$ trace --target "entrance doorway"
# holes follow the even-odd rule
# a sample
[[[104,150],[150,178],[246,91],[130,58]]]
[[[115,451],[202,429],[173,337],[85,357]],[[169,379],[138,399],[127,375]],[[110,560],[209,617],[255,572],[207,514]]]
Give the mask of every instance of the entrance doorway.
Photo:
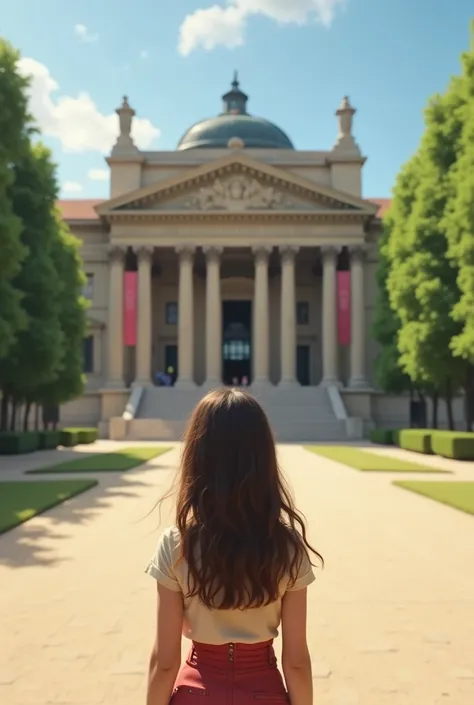
[[[297,379],[301,386],[308,386],[310,383],[310,345],[297,345]]]
[[[222,354],[223,358],[222,367],[224,384],[231,385],[235,383],[242,384],[243,378],[247,378],[249,384],[251,380],[251,326],[252,302],[244,300],[223,301],[222,319],[223,323],[223,339]]]

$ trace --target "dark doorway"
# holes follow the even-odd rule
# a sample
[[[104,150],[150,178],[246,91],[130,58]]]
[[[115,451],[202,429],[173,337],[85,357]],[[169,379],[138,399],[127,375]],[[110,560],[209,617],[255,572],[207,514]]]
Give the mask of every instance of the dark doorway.
[[[170,374],[172,381],[173,386],[178,376],[178,349],[177,345],[165,345],[165,373]]]
[[[223,359],[223,382],[229,386],[235,383],[240,384],[246,378],[249,384],[251,380],[251,301],[223,301],[223,345],[222,349]]]
[[[310,382],[310,345],[297,345],[297,379],[299,383],[303,386],[309,386]]]

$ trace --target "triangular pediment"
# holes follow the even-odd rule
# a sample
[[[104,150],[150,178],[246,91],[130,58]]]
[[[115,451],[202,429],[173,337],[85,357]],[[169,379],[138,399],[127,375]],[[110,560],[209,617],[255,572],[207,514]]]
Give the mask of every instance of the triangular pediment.
[[[371,203],[321,184],[310,181],[298,175],[255,160],[245,155],[233,153],[223,158],[189,170],[177,176],[105,202],[96,207],[98,214],[105,217],[113,215],[136,213],[182,212],[235,213],[262,211],[350,212],[367,216],[375,215],[377,207]]]

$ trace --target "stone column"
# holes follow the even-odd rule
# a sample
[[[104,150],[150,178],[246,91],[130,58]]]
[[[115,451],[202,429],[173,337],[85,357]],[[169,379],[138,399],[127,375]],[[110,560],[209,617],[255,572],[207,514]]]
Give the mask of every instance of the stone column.
[[[253,324],[253,386],[263,386],[269,384],[269,285],[268,268],[269,258],[272,248],[265,246],[252,248],[255,256],[255,270]]]
[[[355,246],[350,248],[351,278],[351,338],[350,361],[350,377],[349,386],[356,389],[367,388],[368,384],[365,375],[365,350],[366,336],[365,313],[364,272],[364,258],[365,252],[363,246]]]
[[[322,360],[323,374],[322,383],[325,387],[339,384],[338,375],[338,371],[337,322],[337,304],[336,275],[337,257],[339,252],[339,248],[332,246],[325,246],[321,248],[323,265],[322,310]]]
[[[151,386],[151,351],[152,337],[151,333],[152,321],[151,280],[151,268],[153,253],[153,247],[143,246],[138,248],[137,252],[138,270],[138,309],[137,332],[136,361],[136,377],[135,384],[138,386]]]
[[[109,250],[109,293],[108,316],[108,370],[107,387],[114,389],[120,389],[124,387],[124,356],[123,329],[124,265],[126,248],[114,245]]]
[[[178,378],[176,384],[176,388],[191,388],[195,387],[194,376],[194,312],[193,305],[194,301],[193,272],[194,254],[195,248],[191,246],[184,246],[176,249],[179,256],[179,285],[178,308]]]
[[[281,277],[281,375],[280,386],[293,386],[297,384],[296,377],[296,307],[295,284],[295,256],[299,248],[292,246],[280,247],[282,272]]]
[[[205,386],[211,388],[219,386],[222,381],[222,312],[220,275],[220,259],[222,252],[222,248],[208,247],[204,249],[207,267],[206,280],[206,377]]]

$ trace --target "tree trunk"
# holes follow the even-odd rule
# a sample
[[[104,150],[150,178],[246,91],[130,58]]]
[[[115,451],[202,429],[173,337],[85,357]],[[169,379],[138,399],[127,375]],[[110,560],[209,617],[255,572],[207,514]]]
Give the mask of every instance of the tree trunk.
[[[28,432],[29,428],[29,417],[31,409],[31,402],[27,401],[25,405],[24,409],[23,426],[23,430]]]
[[[0,411],[0,431],[4,432],[8,430],[8,423],[9,401],[8,396],[5,392],[2,397]]]
[[[452,402],[452,387],[451,382],[449,379],[446,384],[446,394],[445,399],[448,422],[449,430],[454,430],[454,422]]]
[[[438,392],[434,392],[432,398],[432,423],[431,427],[434,429],[438,429],[438,405],[439,397]]]
[[[35,404],[35,412],[34,423],[35,431],[39,431],[40,427],[40,406],[37,404]]]
[[[470,365],[466,372],[465,384],[464,388],[465,396],[464,402],[465,408],[465,413],[466,431],[474,431],[474,368]]]
[[[11,402],[11,410],[10,425],[10,429],[11,431],[15,431],[16,427],[16,419],[17,407],[17,403],[14,399]]]

